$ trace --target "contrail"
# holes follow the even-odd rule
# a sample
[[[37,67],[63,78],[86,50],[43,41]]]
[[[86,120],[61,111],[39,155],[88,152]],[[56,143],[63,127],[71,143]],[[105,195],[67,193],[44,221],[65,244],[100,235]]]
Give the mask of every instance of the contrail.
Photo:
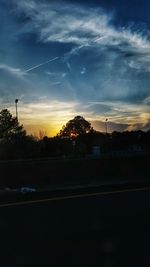
[[[49,60],[45,62],[32,67],[24,71],[24,73],[30,72],[32,70],[44,65],[50,62],[57,60],[59,57],[55,57],[55,58]]]
[[[101,36],[93,40],[93,42],[96,42],[102,39],[106,38],[106,36]]]

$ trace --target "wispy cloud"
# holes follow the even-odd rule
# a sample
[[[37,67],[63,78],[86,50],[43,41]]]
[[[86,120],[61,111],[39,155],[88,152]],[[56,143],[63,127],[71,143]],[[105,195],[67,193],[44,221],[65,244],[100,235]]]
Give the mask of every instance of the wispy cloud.
[[[54,86],[56,85],[60,85],[62,83],[60,81],[57,81],[52,83],[50,84]]]
[[[52,42],[71,43],[76,45],[69,53],[65,55],[66,59],[73,55],[78,54],[80,50],[92,46],[98,48],[102,46],[114,46],[124,52],[133,52],[133,57],[127,60],[128,63],[131,68],[143,68],[143,64],[148,71],[150,70],[150,58],[149,53],[150,49],[149,32],[143,31],[129,26],[126,28],[116,28],[112,23],[114,15],[111,13],[107,13],[101,8],[89,8],[85,9],[83,6],[76,4],[69,4],[64,2],[62,6],[53,2],[41,2],[28,0],[26,1],[21,0],[16,2],[17,8],[17,12],[22,12],[31,18],[28,22],[28,31],[33,31],[37,33],[41,42]],[[25,25],[22,31],[26,31]],[[134,51],[136,53],[136,57],[134,57]]]
[[[67,73],[62,73],[62,78],[65,78],[67,75]]]
[[[69,71],[71,71],[71,65],[67,60],[66,64]]]
[[[118,131],[120,132],[128,130],[129,125],[124,123],[125,124],[121,123],[117,123],[109,121],[108,120],[107,127],[108,132]],[[97,130],[103,132],[107,131],[106,130],[106,128],[105,121],[97,120],[95,121],[91,121],[92,126]]]
[[[4,97],[3,102],[4,104],[8,102],[12,103],[15,97],[16,97],[20,99],[34,89],[34,84],[30,78],[28,74],[29,73],[24,73],[20,68],[16,68],[5,64],[0,64],[0,73],[1,77],[0,82],[0,94],[1,98],[2,96]]]
[[[82,76],[83,75],[86,73],[86,69],[87,68],[83,67],[80,72]]]
[[[58,73],[56,72],[45,71],[45,74],[52,76],[58,75]]]
[[[8,72],[16,76],[21,76],[19,77],[24,76],[24,72],[20,69],[19,68],[15,68],[11,66],[4,64],[0,64],[0,70],[3,70]]]
[[[150,120],[149,118],[146,122],[142,122],[136,123],[130,126],[129,129],[130,130],[135,130],[135,131],[140,129],[141,130],[147,131],[150,130]]]

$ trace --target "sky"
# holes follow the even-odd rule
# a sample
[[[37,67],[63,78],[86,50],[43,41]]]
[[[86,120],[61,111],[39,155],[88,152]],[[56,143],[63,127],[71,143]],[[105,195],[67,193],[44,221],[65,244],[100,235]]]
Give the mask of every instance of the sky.
[[[0,108],[8,108],[15,116],[15,98],[19,98],[18,107],[19,121],[23,124],[28,133],[34,134],[43,131],[49,136],[54,136],[67,121],[78,115],[82,116],[91,123],[95,130],[105,131],[105,119],[108,118],[108,131],[143,130],[150,130],[150,18],[149,14],[150,6],[150,0],[94,0],[90,1],[68,0],[64,1],[60,0],[0,0]]]

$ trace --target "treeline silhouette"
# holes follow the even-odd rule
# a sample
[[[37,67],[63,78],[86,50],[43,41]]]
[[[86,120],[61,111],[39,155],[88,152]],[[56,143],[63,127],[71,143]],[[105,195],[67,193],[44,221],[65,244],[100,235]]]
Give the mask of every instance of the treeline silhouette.
[[[9,110],[3,109],[0,113],[0,159],[6,160],[7,159],[21,159],[32,158],[53,157],[55,158],[60,157],[64,158],[71,157],[85,157],[88,155],[92,155],[93,151],[93,147],[99,147],[101,155],[106,155],[110,153],[119,151],[131,153],[133,151],[146,151],[150,150],[150,129],[146,132],[140,130],[136,131],[130,131],[107,133],[98,132],[92,128],[91,124],[87,121],[81,116],[77,116],[73,119],[68,122],[64,125],[60,131],[56,136],[52,137],[43,136],[40,133],[40,138],[35,137],[27,134],[22,125],[21,125],[16,117],[13,117]]]

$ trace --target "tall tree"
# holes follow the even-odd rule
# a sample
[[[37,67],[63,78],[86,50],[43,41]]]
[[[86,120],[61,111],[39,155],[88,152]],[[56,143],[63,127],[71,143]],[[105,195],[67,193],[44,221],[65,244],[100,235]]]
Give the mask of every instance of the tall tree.
[[[68,123],[64,126],[63,126],[58,135],[58,136],[63,137],[75,138],[79,135],[82,135],[88,133],[94,129],[92,128],[90,123],[81,116],[75,116],[77,117],[73,117],[75,118],[67,122]]]
[[[0,111],[0,138],[1,138],[8,141],[9,140],[10,142],[13,138],[18,137],[22,137],[26,135],[26,131],[24,130],[22,125],[20,125],[17,118],[12,116],[12,115],[9,110],[5,109],[4,109]]]

